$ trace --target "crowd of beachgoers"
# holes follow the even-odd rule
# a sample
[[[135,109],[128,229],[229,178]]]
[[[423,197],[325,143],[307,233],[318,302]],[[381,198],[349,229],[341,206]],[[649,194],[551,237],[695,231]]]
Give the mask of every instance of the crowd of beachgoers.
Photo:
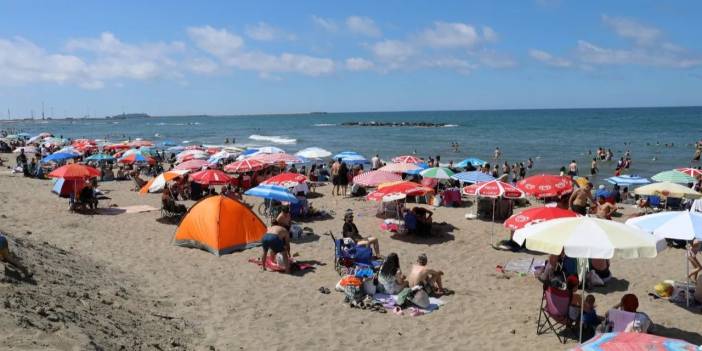
[[[655,318],[641,308],[643,297],[627,290],[619,294],[617,305],[609,309],[597,310],[597,296],[592,291],[602,291],[622,277],[615,277],[617,258],[654,257],[666,247],[685,250],[690,269],[684,281],[661,281],[650,295],[672,301],[694,312],[690,317],[699,320],[702,303],[702,267],[697,255],[702,249],[702,231],[693,232],[688,236],[653,236],[654,228],[621,221],[646,223],[647,216],[684,215],[702,228],[702,170],[698,165],[702,148],[702,141],[696,143],[690,167],[664,171],[649,179],[628,174],[633,158],[629,150],[617,156],[606,146],[587,153],[592,159],[587,172],[574,159],[554,174],[533,174],[534,159],[508,162],[498,146],[487,161],[472,157],[460,162],[441,163],[441,155],[422,157],[415,152],[384,158],[377,154],[369,158],[350,150],[334,154],[322,148],[307,148],[292,155],[274,146],[242,148],[226,140],[223,145],[192,145],[160,144],[140,139],[113,142],[89,139],[72,139],[46,132],[35,135],[0,130],[0,153],[0,166],[7,166],[12,176],[54,180],[53,192],[66,199],[74,216],[98,214],[109,209],[115,194],[104,190],[106,185],[121,181],[136,193],[160,193],[161,218],[178,226],[174,240],[178,246],[203,249],[218,256],[260,247],[260,256],[250,260],[262,269],[302,275],[322,267],[299,259],[290,247],[304,246],[304,238],[313,234],[317,223],[323,223],[334,240],[333,267],[338,279],[321,285],[318,292],[326,295],[337,289],[347,306],[383,314],[421,316],[456,307],[448,304],[462,288],[453,285],[461,279],[455,268],[423,251],[409,258],[386,247],[385,232],[401,241],[432,242],[446,235],[447,229],[487,221],[492,234],[495,224],[500,222],[510,235],[499,241],[490,240],[490,250],[516,254],[544,253],[549,255],[511,272],[535,277],[543,287],[543,299],[537,323],[537,334],[562,326],[558,340],[572,330],[575,339],[586,340],[605,332],[633,332],[657,334]],[[569,255],[571,243],[555,241],[556,249],[545,249],[535,239],[549,230],[545,225],[571,220],[573,241],[581,240],[582,231],[603,231],[592,237],[590,252],[610,252],[593,256]],[[18,240],[4,233],[0,237],[0,259],[17,272],[20,281],[35,282],[38,278],[27,259],[12,252],[10,243]],[[614,169],[607,183],[594,185],[589,177],[605,172],[603,164]],[[320,198],[334,202],[337,212],[328,206],[313,206]],[[364,213],[362,229],[354,222],[360,211]],[[617,242],[627,235],[631,235],[636,244]],[[403,271],[400,263],[411,261],[411,267]],[[373,205],[363,210],[355,200]],[[498,271],[505,275],[511,270],[498,265]],[[465,216],[450,211],[465,208]],[[221,217],[210,217],[212,210]]]

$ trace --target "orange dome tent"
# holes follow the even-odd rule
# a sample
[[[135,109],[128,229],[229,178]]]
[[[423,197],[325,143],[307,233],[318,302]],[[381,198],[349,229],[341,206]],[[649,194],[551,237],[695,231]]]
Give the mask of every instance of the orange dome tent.
[[[174,243],[179,246],[198,248],[208,251],[218,256],[259,245],[262,238],[266,231],[266,225],[251,210],[241,203],[226,196],[219,195],[208,197],[193,205],[179,225],[174,238]]]

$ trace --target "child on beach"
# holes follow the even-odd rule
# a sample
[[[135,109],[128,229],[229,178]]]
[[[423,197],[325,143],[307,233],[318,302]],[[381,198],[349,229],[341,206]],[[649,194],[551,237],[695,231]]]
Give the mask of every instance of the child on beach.
[[[588,294],[585,299],[583,306],[583,323],[584,327],[589,328],[595,329],[600,323],[600,319],[597,315],[595,308],[595,298],[593,294]]]

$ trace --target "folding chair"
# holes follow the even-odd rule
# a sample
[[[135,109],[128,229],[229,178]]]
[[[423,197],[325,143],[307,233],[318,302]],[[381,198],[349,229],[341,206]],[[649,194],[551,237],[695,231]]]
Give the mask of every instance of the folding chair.
[[[537,323],[537,335],[546,334],[549,330],[553,332],[561,343],[566,343],[566,337],[560,335],[564,330],[568,330],[572,332],[573,321],[569,319],[568,315],[571,298],[571,293],[566,290],[557,289],[552,287],[547,287],[543,292],[543,294],[539,310],[539,315]]]

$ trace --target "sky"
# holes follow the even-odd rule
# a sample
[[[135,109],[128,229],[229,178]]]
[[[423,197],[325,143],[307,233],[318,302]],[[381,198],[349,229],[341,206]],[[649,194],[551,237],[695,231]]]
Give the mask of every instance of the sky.
[[[123,112],[145,112],[153,115],[238,114],[374,111],[671,106],[702,105],[702,1],[571,1],[547,0],[481,1],[414,1],[410,0],[366,1],[79,1],[0,1],[0,118],[28,116],[40,116],[43,102],[46,117],[115,115]]]

